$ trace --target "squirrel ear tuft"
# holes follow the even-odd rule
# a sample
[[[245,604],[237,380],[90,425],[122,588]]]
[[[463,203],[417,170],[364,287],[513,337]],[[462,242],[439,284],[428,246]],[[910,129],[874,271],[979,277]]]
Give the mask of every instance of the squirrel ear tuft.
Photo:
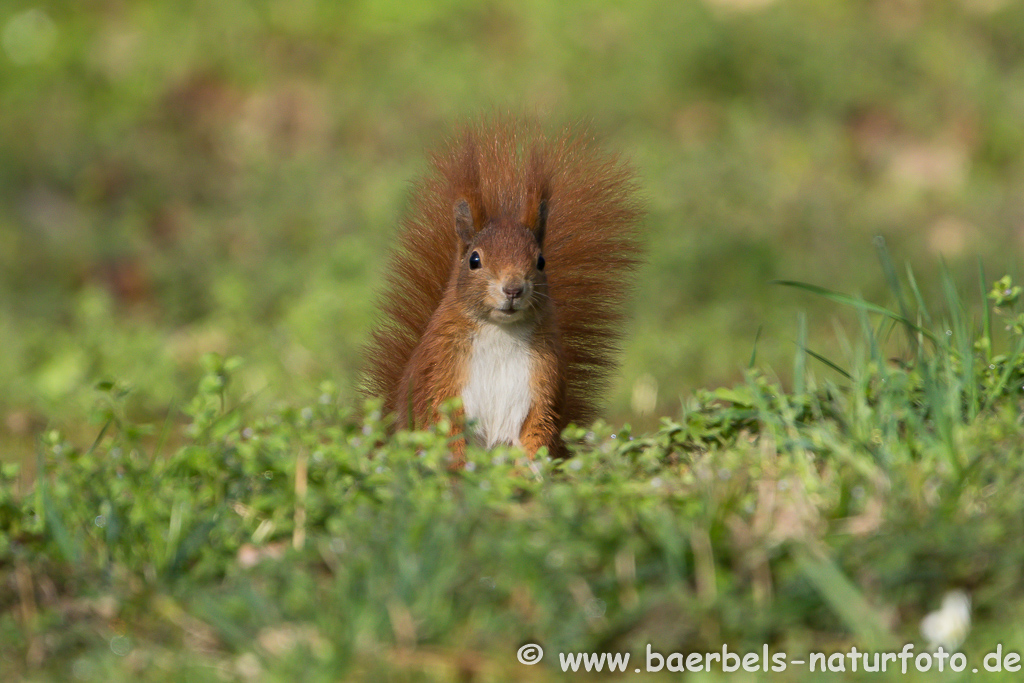
[[[470,243],[476,234],[477,230],[474,221],[473,213],[469,204],[465,199],[460,199],[456,204],[454,208],[454,219],[456,232],[460,239],[466,244]]]
[[[537,241],[538,245],[543,246],[547,222],[549,201],[552,191],[552,175],[545,155],[540,148],[536,148],[531,152],[527,174],[525,202],[522,208],[522,224],[532,231]]]
[[[540,200],[538,206],[536,220],[533,229],[534,234],[539,245],[543,245],[546,227],[548,208],[548,199],[545,197]]]
[[[538,245],[543,246],[544,239],[548,214],[548,198],[546,190],[541,192],[533,193],[528,197],[523,215],[522,222],[534,235]]]

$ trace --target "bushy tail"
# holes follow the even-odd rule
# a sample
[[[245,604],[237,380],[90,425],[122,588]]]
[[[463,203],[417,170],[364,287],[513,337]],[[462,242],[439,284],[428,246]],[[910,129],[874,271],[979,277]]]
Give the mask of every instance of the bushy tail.
[[[401,229],[389,260],[385,286],[379,297],[380,316],[366,349],[364,391],[385,398],[387,411],[394,410],[395,392],[405,367],[445,291],[458,249],[452,210],[459,197],[473,196],[488,216],[521,216],[536,187],[549,187],[546,234],[543,247],[550,295],[554,302],[567,363],[567,391],[563,423],[586,424],[596,416],[596,398],[607,385],[624,331],[625,306],[641,251],[637,223],[642,213],[632,169],[619,156],[599,151],[592,136],[583,128],[569,127],[554,135],[545,135],[536,123],[507,117],[493,117],[464,127],[434,152],[428,174],[416,185],[412,208]]]

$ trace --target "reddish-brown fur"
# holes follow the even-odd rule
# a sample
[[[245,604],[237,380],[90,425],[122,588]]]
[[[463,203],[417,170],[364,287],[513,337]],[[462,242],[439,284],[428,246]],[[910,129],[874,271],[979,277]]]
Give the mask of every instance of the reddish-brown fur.
[[[640,253],[636,224],[640,215],[632,170],[617,157],[599,151],[587,131],[570,127],[548,138],[535,123],[498,117],[465,127],[432,155],[430,172],[417,185],[410,215],[406,218],[389,262],[386,286],[380,298],[381,317],[366,350],[366,392],[385,398],[385,410],[396,413],[398,426],[435,420],[440,402],[458,394],[466,379],[474,317],[486,308],[478,280],[470,279],[465,265],[468,245],[457,233],[453,207],[465,201],[485,260],[512,278],[541,276],[535,284],[537,303],[530,309],[533,402],[519,438],[530,455],[543,445],[556,454],[563,451],[559,433],[569,423],[586,424],[596,416],[596,397],[606,385],[623,331],[624,303]],[[540,252],[548,263],[543,274],[529,268]],[[537,224],[545,225],[540,246],[533,230]]]

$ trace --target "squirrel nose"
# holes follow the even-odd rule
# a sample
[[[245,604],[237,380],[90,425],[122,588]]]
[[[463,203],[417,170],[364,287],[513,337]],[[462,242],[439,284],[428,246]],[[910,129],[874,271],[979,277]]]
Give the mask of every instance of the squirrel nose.
[[[525,287],[521,284],[516,285],[511,286],[507,285],[502,288],[503,291],[509,299],[514,299],[522,295]]]

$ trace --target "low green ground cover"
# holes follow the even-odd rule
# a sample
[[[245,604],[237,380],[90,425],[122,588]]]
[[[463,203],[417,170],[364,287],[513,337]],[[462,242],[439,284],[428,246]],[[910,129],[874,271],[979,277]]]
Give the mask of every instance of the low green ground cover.
[[[943,311],[927,311],[910,279],[902,313],[825,292],[863,312],[864,330],[846,358],[825,359],[836,368],[812,373],[813,356],[798,352],[792,391],[755,369],[735,388],[697,392],[678,417],[643,435],[602,423],[566,432],[574,455],[566,461],[526,460],[516,449],[472,450],[465,470],[450,471],[446,428],[390,435],[373,401],[355,410],[329,385],[307,404],[260,413],[231,385],[240,361],[209,356],[183,434],[126,420],[119,384],[101,384],[98,435],[92,443],[72,443],[54,429],[41,436],[34,484],[6,464],[0,489],[0,662],[7,680],[281,680],[425,681],[558,680],[583,674],[561,673],[558,652],[630,652],[637,667],[645,667],[647,645],[657,652],[785,652],[791,660],[812,652],[929,650],[918,624],[954,588],[970,595],[972,620],[953,629],[972,668],[999,644],[1007,652],[1024,650],[1019,622],[1024,606],[1024,550],[1014,540],[1024,535],[1024,432],[1021,428],[1024,337],[1018,310],[1019,288],[1005,278],[992,287],[985,318],[974,325],[962,316],[963,303],[951,287]],[[516,651],[526,643],[542,644],[548,655],[533,667],[517,662]],[[806,667],[791,665],[786,672],[760,675],[814,681]],[[904,354],[892,360],[881,349],[896,337]],[[937,672],[913,673],[911,680],[934,680]]]

